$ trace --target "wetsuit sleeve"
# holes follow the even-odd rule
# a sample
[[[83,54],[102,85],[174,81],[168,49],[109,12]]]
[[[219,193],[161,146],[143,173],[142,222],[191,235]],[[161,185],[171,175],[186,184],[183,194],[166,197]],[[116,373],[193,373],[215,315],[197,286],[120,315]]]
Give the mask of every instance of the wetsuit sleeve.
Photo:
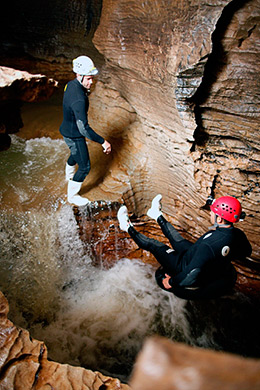
[[[83,136],[91,140],[99,143],[102,144],[105,142],[104,138],[99,135],[90,127],[88,123],[88,119],[85,110],[85,102],[80,100],[77,100],[72,106],[73,111],[75,116],[76,123],[79,131]]]

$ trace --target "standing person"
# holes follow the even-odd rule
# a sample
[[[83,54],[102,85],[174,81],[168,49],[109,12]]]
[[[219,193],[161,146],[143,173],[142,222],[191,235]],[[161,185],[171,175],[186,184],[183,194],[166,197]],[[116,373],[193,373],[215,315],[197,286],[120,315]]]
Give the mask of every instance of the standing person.
[[[225,196],[214,200],[210,207],[210,220],[213,225],[210,229],[214,229],[206,233],[193,243],[183,238],[176,230],[163,216],[161,210],[161,201],[162,197],[159,193],[152,201],[151,207],[147,213],[148,216],[157,221],[164,234],[169,240],[171,247],[153,239],[149,238],[135,230],[129,219],[126,206],[121,206],[117,214],[120,228],[128,233],[140,248],[150,251],[162,266],[156,271],[156,280],[160,287],[175,294],[180,297],[186,299],[210,298],[222,295],[233,288],[236,278],[236,272],[230,261],[242,259],[251,254],[252,248],[245,234],[239,229],[234,227],[232,224],[238,222],[243,215],[240,202],[235,197]]]
[[[67,161],[65,171],[66,179],[68,182],[68,188],[67,192],[68,202],[80,206],[85,205],[90,202],[87,198],[82,197],[78,194],[85,178],[88,174],[90,170],[90,162],[88,148],[86,142],[85,137],[102,145],[105,154],[111,153],[111,146],[109,142],[99,135],[89,126],[87,113],[89,106],[88,94],[92,85],[94,76],[98,74],[98,71],[89,57],[85,56],[80,56],[73,60],[73,72],[76,73],[76,78],[68,83],[65,87],[63,101],[63,121],[59,130],[70,150],[70,155]],[[76,164],[79,166],[76,172]]]

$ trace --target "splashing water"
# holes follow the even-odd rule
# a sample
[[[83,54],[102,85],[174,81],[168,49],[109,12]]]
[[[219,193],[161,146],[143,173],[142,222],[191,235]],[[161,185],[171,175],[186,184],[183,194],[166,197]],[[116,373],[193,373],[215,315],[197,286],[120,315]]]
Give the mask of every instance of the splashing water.
[[[229,350],[245,354],[251,349],[252,356],[259,356],[259,327],[256,318],[258,310],[242,296],[227,297],[215,302],[206,301],[199,304],[183,301],[157,287],[154,278],[154,268],[137,260],[121,259],[115,251],[116,264],[110,269],[98,268],[93,266],[85,244],[79,239],[79,231],[72,207],[64,202],[64,162],[68,153],[63,141],[43,138],[26,141],[12,135],[12,145],[10,149],[0,153],[0,197],[1,201],[0,216],[0,289],[8,299],[10,307],[9,318],[17,325],[29,330],[32,337],[44,341],[47,346],[49,358],[62,363],[78,365],[126,380],[131,372],[134,361],[146,337],[155,333],[176,340],[208,348]]]
[[[30,331],[31,336],[46,343],[49,358],[59,362],[82,366],[124,379],[130,374],[136,355],[140,349],[145,338],[150,335],[156,333],[178,340],[189,341],[189,329],[185,311],[185,302],[159,289],[154,281],[154,268],[137,260],[121,259],[110,269],[94,268],[79,235],[78,228],[71,206],[65,204],[61,196],[64,178],[57,182],[57,166],[63,171],[66,150],[62,142],[44,138],[25,142],[14,135],[11,149],[0,154],[1,190],[1,220],[0,224],[1,258],[0,288],[9,300],[10,308],[9,318],[16,324]],[[54,182],[55,192],[49,192]]]
[[[12,135],[12,143],[9,150],[1,152],[0,157],[0,195],[1,205],[9,208],[22,211],[34,209],[51,208],[55,209],[59,203],[63,199],[60,194],[64,194],[64,178],[63,174],[65,161],[68,156],[68,150],[63,140],[52,140],[49,138],[39,138],[27,140],[22,139],[15,135]],[[58,174],[62,172],[62,176]]]
[[[4,242],[1,263],[2,270],[0,280],[1,289],[8,297],[10,304],[10,317],[16,324],[28,329],[33,337],[44,341],[48,348],[50,358],[59,362],[79,365],[109,374],[119,376],[130,373],[132,365],[145,337],[155,333],[169,335],[173,338],[183,340],[189,337],[187,322],[185,317],[184,302],[161,290],[155,285],[153,269],[137,260],[122,259],[112,268],[108,270],[95,268],[91,264],[91,259],[84,254],[84,247],[78,236],[78,230],[71,206],[64,205],[54,214],[28,212],[22,215],[11,216],[1,215],[1,241]]]

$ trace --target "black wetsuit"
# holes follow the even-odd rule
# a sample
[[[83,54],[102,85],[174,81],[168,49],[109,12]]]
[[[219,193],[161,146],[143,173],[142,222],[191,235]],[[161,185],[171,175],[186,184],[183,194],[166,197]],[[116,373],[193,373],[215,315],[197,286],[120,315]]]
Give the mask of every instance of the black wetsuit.
[[[86,144],[85,137],[93,141],[103,144],[105,140],[99,135],[89,126],[87,114],[89,105],[89,102],[86,89],[85,89],[76,78],[67,84],[64,91],[63,104],[63,121],[60,127],[60,132],[63,136],[66,143],[69,147],[71,153],[67,163],[72,166],[78,163],[78,169],[73,178],[74,181],[83,182],[90,170],[90,163],[88,149]]]
[[[239,229],[234,227],[226,228],[217,227],[216,230],[210,230],[202,236],[194,243],[192,243],[182,237],[170,223],[161,215],[157,220],[164,234],[170,241],[172,248],[156,240],[149,238],[138,232],[131,226],[127,231],[140,248],[150,251],[161,265],[164,274],[168,273],[171,277],[169,282],[171,286],[194,287],[202,287],[222,278],[230,269],[231,261],[242,259],[251,254],[252,248],[245,234]]]

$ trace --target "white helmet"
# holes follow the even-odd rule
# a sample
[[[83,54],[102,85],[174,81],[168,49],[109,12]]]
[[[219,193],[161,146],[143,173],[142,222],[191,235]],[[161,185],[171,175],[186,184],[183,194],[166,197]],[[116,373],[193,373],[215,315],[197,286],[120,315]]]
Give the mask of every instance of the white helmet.
[[[86,56],[79,56],[73,60],[73,72],[74,72],[83,76],[93,76],[98,74],[98,71],[94,65],[93,61],[88,57]]]

